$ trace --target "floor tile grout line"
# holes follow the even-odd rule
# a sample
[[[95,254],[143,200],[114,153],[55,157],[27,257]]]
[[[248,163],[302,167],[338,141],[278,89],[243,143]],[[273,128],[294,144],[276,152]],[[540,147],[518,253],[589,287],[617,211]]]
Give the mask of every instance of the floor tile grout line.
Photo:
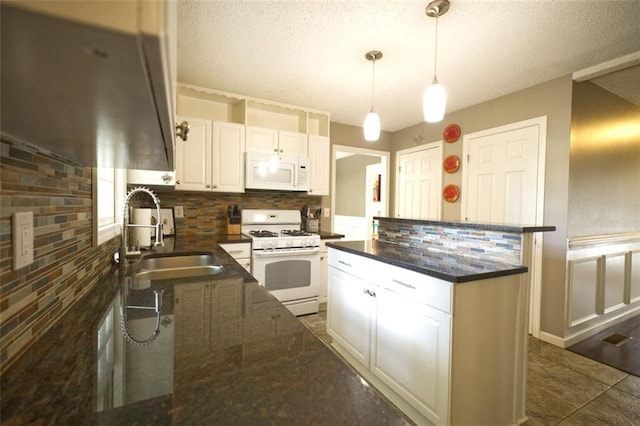
[[[569,418],[573,415],[593,402],[598,398],[600,397],[613,388],[613,384],[606,389],[589,400],[572,411],[555,423],[556,426]]]

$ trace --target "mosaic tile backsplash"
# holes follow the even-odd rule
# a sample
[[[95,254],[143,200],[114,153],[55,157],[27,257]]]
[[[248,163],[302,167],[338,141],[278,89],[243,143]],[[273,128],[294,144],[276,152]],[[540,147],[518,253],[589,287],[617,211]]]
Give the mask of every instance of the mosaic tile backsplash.
[[[1,141],[0,149],[0,373],[4,372],[13,362],[27,351],[29,347],[60,319],[69,308],[114,269],[111,263],[111,255],[119,249],[119,236],[98,247],[92,247],[92,205],[91,168],[81,166],[28,146]],[[238,204],[240,208],[298,209],[306,205],[320,206],[321,197],[299,193],[272,191],[256,191],[243,194],[222,194],[175,191],[161,187],[157,192],[163,208],[184,206],[184,219],[175,219],[176,234],[208,234],[215,241],[215,234],[226,234],[228,204]],[[18,211],[34,211],[34,263],[16,271],[12,270],[11,214]]]
[[[231,204],[237,204],[240,209],[288,209],[299,210],[306,205],[313,207],[320,207],[321,197],[308,195],[304,193],[280,191],[270,191],[248,190],[244,194],[193,192],[195,191],[176,191],[160,187],[154,190],[160,199],[161,208],[172,208],[176,206],[183,206],[184,218],[174,218],[176,235],[187,234],[227,234],[227,207]],[[148,204],[142,207],[153,207]],[[145,201],[149,200],[145,196]]]
[[[517,265],[521,264],[521,234],[501,232],[486,230],[454,228],[450,227],[418,224],[408,222],[392,221],[381,218],[379,222],[379,240],[406,246],[430,250],[437,250],[447,252],[453,252],[459,255],[486,260],[490,260]]]
[[[0,330],[1,336],[0,359],[0,371],[4,371],[60,318],[70,306],[82,297],[106,274],[113,270],[109,256],[118,248],[119,240],[115,238],[99,247],[92,247],[92,206],[91,169],[79,166],[40,152],[30,147],[2,142],[0,146],[0,254]],[[12,270],[11,213],[21,211],[32,211],[34,215],[34,263],[16,271]]]

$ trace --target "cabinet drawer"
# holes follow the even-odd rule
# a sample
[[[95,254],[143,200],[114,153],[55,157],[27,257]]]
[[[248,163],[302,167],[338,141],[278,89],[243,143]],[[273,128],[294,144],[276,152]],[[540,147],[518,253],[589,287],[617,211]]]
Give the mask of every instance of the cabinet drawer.
[[[329,266],[339,269],[345,272],[362,278],[369,281],[370,276],[375,275],[374,271],[377,267],[378,262],[366,258],[362,256],[356,255],[338,250],[329,248],[328,252]]]
[[[398,267],[389,265],[373,277],[374,282],[392,292],[405,296],[418,303],[429,305],[445,313],[451,313],[453,284],[433,277]]]
[[[221,243],[218,245],[230,255],[236,259],[243,258],[251,258],[251,243],[248,242],[244,243]]]

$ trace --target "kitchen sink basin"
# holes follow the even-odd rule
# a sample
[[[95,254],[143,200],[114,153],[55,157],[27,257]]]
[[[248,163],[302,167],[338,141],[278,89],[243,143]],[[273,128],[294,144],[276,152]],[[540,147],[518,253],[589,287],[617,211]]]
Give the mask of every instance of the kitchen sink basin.
[[[137,289],[145,288],[149,286],[151,280],[171,279],[176,278],[199,276],[215,275],[223,272],[224,268],[219,263],[215,254],[208,252],[187,252],[189,253],[167,254],[154,254],[146,256],[140,260],[133,277],[133,287]]]

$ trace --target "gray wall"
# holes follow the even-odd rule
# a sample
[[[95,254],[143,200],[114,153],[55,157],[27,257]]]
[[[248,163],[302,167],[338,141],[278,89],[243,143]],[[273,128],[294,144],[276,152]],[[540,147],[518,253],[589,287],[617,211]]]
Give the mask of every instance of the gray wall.
[[[569,181],[568,236],[573,237],[593,236],[640,231],[640,133],[633,128],[640,124],[640,107],[618,97],[590,82],[574,83],[572,109],[571,154]]]
[[[335,215],[358,216],[365,216],[366,212],[365,206],[366,170],[367,165],[380,163],[380,157],[376,157],[365,155],[353,155],[336,161],[336,178],[335,211]]]
[[[541,330],[563,337],[565,332],[564,320],[567,220],[569,173],[571,103],[572,79],[569,75],[477,105],[447,114],[442,122],[435,124],[422,123],[394,133],[393,138],[394,151],[441,140],[443,130],[448,124],[455,123],[461,127],[462,135],[540,116],[547,116],[547,132],[544,224],[556,226],[557,230],[544,235],[544,254],[542,269],[542,291]],[[455,203],[442,203],[443,220],[459,220],[461,216],[460,200]],[[445,143],[443,155],[462,155],[462,136],[456,143]],[[460,185],[463,197],[462,174],[460,170],[453,174],[443,174],[443,185],[452,184]],[[395,176],[392,172],[392,188],[395,188]],[[395,170],[395,158],[392,158],[392,170]]]

